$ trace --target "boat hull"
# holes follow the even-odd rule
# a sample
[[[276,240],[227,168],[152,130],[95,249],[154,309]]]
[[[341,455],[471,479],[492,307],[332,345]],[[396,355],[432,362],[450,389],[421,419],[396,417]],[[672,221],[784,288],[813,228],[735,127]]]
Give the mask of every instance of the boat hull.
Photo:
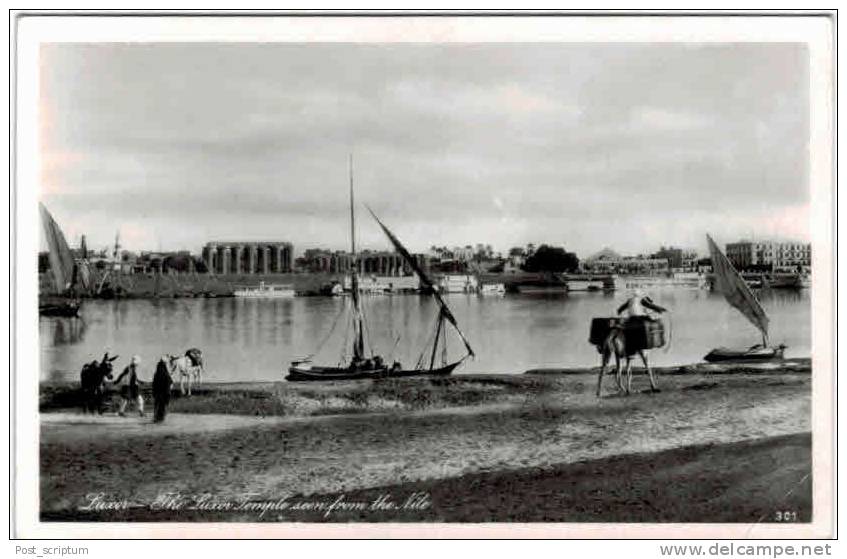
[[[56,317],[78,317],[80,305],[76,302],[61,302],[59,303],[47,303],[39,305],[39,313],[41,316]]]
[[[730,361],[737,362],[754,362],[778,360],[783,360],[784,348],[767,348],[745,349],[716,348],[703,357],[706,362],[726,362]]]
[[[322,381],[345,380],[355,380],[397,378],[420,376],[446,376],[451,374],[461,362],[456,362],[442,367],[431,369],[396,369],[392,370],[387,368],[362,370],[353,370],[349,368],[333,367],[304,367],[296,365],[291,366],[285,379],[289,381]]]

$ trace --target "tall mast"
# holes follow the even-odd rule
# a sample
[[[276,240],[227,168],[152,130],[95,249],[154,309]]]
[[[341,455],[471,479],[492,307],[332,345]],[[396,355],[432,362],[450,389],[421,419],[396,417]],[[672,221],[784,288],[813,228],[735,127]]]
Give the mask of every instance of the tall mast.
[[[355,244],[355,222],[354,201],[353,178],[353,162],[352,153],[349,156],[349,179],[350,201],[351,234],[351,250],[355,264],[356,251]],[[355,265],[354,267],[354,274],[355,272]]]
[[[353,158],[351,153],[349,159],[350,204],[351,232],[352,272],[351,273],[351,286],[353,305],[354,334],[353,351],[354,360],[358,361],[364,357],[364,337],[359,295],[357,271],[357,264],[355,241],[355,220],[354,201],[353,178]]]

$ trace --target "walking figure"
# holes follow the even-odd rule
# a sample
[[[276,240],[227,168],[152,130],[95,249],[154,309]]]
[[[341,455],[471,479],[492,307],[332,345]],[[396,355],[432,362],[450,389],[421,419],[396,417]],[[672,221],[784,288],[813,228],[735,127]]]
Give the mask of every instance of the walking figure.
[[[131,362],[113,382],[114,386],[120,384],[123,378],[127,376],[127,386],[122,388],[121,393],[122,397],[118,412],[119,416],[124,416],[127,408],[130,403],[135,405],[140,416],[144,416],[144,401],[140,391],[137,373],[137,368],[141,362],[139,355],[135,355],[131,358]]]

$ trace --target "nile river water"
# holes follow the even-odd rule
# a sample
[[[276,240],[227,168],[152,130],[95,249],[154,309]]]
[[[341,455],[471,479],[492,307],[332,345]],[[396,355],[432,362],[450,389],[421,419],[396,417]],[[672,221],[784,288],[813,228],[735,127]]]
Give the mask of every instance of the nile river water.
[[[141,380],[150,380],[159,355],[181,353],[192,346],[203,349],[207,381],[282,380],[290,361],[315,353],[315,364],[336,364],[349,344],[349,297],[300,297],[289,299],[263,300],[234,298],[85,301],[80,319],[40,317],[41,380],[76,380],[82,364],[102,356],[105,351],[121,355],[115,370],[120,371],[135,353],[142,358]],[[596,349],[587,342],[591,317],[612,316],[627,294],[620,292],[608,294],[593,292],[558,295],[514,295],[486,297],[456,294],[445,297],[477,356],[465,362],[457,373],[521,373],[531,368],[595,366],[600,362]],[[649,292],[655,301],[673,311],[665,320],[669,345],[650,352],[651,363],[659,366],[695,363],[716,346],[745,347],[761,341],[757,331],[718,294],[690,288],[664,287]],[[364,303],[371,347],[386,358],[413,366],[434,330],[437,306],[430,296],[367,296]],[[771,321],[771,342],[787,344],[786,357],[802,357],[811,355],[811,314],[809,290],[771,290],[757,294]],[[448,337],[448,357],[461,356],[461,343],[452,331]]]

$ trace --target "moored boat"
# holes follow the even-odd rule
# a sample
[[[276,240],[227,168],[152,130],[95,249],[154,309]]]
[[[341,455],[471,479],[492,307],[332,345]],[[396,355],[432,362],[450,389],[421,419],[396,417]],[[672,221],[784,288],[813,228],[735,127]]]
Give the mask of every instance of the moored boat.
[[[501,296],[505,295],[506,291],[504,283],[490,283],[488,284],[482,284],[480,288],[479,294],[485,296]]]
[[[774,289],[782,288],[793,289],[803,288],[801,275],[797,273],[774,273],[763,277],[762,282],[763,286]]]
[[[350,277],[350,295],[352,315],[352,349],[349,361],[342,357],[342,362],[335,366],[312,365],[310,357],[294,361],[289,366],[286,381],[318,381],[355,380],[420,376],[442,376],[451,374],[465,359],[474,355],[472,348],[459,328],[455,318],[432,281],[419,266],[416,260],[385,225],[377,217],[372,210],[368,209],[396,250],[418,278],[422,291],[432,296],[438,304],[438,313],[433,340],[430,345],[426,344],[415,366],[407,370],[397,360],[388,365],[380,355],[374,354],[370,344],[365,344],[366,327],[356,263],[355,220],[352,162],[351,156],[350,172],[351,251],[354,263]],[[468,353],[457,361],[447,362],[446,325],[451,325],[463,343]],[[439,353],[441,357],[440,363],[436,362]],[[370,352],[366,354],[366,346]]]
[[[70,299],[56,298],[47,298],[39,301],[39,313],[41,316],[60,317],[79,317],[80,304],[79,301]]]
[[[296,293],[292,286],[286,285],[267,284],[261,281],[257,287],[243,287],[236,290],[232,293],[235,297],[252,298],[287,298],[294,297]]]
[[[707,354],[704,358],[705,361],[710,362],[737,361],[765,361],[782,359],[783,357],[785,346],[781,345],[774,347],[766,347],[758,344],[746,349],[735,349],[722,347],[714,349]]]
[[[53,293],[46,297],[39,299],[39,312],[40,316],[63,317],[78,317],[81,303],[77,295],[77,285],[87,280],[87,275],[83,275],[72,255],[63,233],[55,220],[43,204],[39,203],[41,218],[48,250],[50,268],[53,281]]]
[[[709,246],[714,272],[714,288],[723,294],[728,303],[744,315],[750,323],[758,329],[762,337],[762,344],[753,346],[745,349],[721,348],[713,349],[703,358],[707,361],[762,361],[782,359],[786,346],[782,344],[770,348],[768,341],[769,318],[747,283],[719,248],[711,237],[707,234],[707,242]]]

